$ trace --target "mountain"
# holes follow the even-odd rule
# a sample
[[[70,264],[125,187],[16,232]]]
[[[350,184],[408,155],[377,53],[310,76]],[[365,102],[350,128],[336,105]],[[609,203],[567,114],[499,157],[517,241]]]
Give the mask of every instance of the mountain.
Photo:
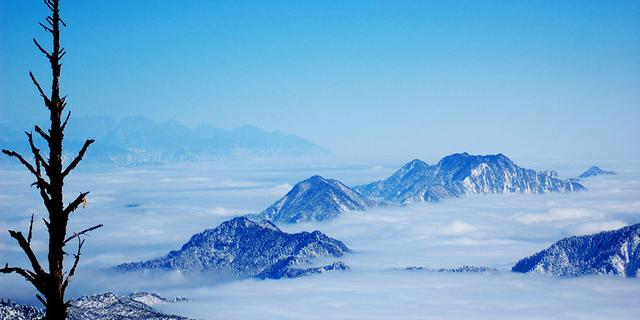
[[[350,270],[350,267],[340,261],[337,261],[329,265],[319,267],[305,268],[292,268],[289,259],[284,259],[273,265],[269,268],[264,270],[255,277],[262,279],[269,279],[292,278],[307,276],[314,274],[324,273],[329,271],[340,270]]]
[[[120,296],[110,293],[82,297],[73,301],[69,309],[68,320],[160,320],[187,320],[187,318],[174,315],[164,314],[155,310],[150,305],[136,300],[128,296]],[[22,320],[41,319],[45,316],[43,311],[32,306],[20,305],[2,300],[0,303],[0,319],[7,320]],[[157,295],[151,294],[167,302],[170,301]]]
[[[128,295],[127,297],[150,306],[167,303],[183,302],[187,302],[188,299],[180,297],[175,297],[168,299],[161,296],[157,294],[143,291],[137,291]]]
[[[572,277],[599,274],[610,274],[622,277],[640,277],[640,223],[615,230],[583,236],[574,236],[560,240],[548,248],[518,262],[512,267],[512,271],[524,273],[531,272],[546,273],[555,275]]]
[[[293,223],[311,221],[321,221],[336,217],[342,213],[349,211],[362,211],[369,207],[374,206],[375,202],[362,195],[338,181],[331,179],[326,179],[320,176],[316,175],[296,184],[287,194],[262,212],[257,215],[262,219],[266,219],[278,223]]]
[[[0,319],[5,320],[27,320],[38,319],[43,317],[43,312],[39,309],[33,306],[16,304],[8,300],[0,299]]]
[[[93,162],[127,164],[222,160],[276,158],[326,154],[326,150],[298,136],[284,134],[278,131],[269,132],[257,127],[246,126],[230,130],[224,130],[205,125],[192,129],[187,127],[176,121],[157,122],[140,116],[127,118],[117,121],[109,117],[101,116],[99,117],[75,117],[71,119],[65,133],[65,151],[74,152],[79,149],[86,138],[92,138],[97,141],[89,150],[86,159]],[[24,130],[33,130],[33,123],[25,122],[0,123],[0,147],[29,153]]]
[[[237,277],[254,277],[266,270],[272,269],[274,265],[279,264],[280,268],[309,263],[316,257],[340,257],[350,250],[342,243],[318,231],[291,234],[283,232],[269,221],[254,222],[244,217],[239,217],[224,222],[214,229],[210,229],[192,236],[190,240],[182,246],[180,250],[170,252],[167,256],[147,261],[121,264],[115,268],[120,271],[131,271],[149,269],[174,270],[182,270],[187,272],[212,271],[231,274]]]
[[[355,190],[366,196],[383,199],[387,201],[405,204],[422,201],[435,202],[444,198],[478,194],[522,192],[529,193],[568,192],[585,190],[582,185],[575,181],[559,179],[554,171],[546,171],[540,172],[519,167],[511,160],[502,154],[492,155],[470,155],[466,153],[458,153],[443,158],[436,164],[431,166],[420,160],[416,159],[406,164],[392,175],[386,179],[368,184],[354,187]]]
[[[581,174],[580,174],[579,178],[586,178],[601,175],[614,175],[617,173],[614,171],[607,171],[600,168],[596,166],[592,166]]]

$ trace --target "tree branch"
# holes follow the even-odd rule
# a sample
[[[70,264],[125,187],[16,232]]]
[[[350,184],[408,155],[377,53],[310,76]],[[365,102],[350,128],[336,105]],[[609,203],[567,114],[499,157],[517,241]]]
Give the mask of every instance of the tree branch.
[[[11,157],[16,157],[37,179],[36,184],[40,190],[41,197],[45,203],[45,206],[49,207],[50,200],[45,191],[49,189],[50,185],[46,182],[35,168],[19,154],[17,152],[4,149],[3,148],[2,152]]]
[[[62,285],[62,292],[64,293],[71,279],[75,273],[78,264],[80,259],[81,253],[81,249],[85,241],[86,240],[78,238],[78,246],[76,254],[74,256],[74,262],[71,269],[70,270]]]
[[[36,284],[35,279],[30,273],[29,271],[22,268],[16,267],[9,267],[7,263],[4,267],[0,269],[0,273],[4,273],[7,274],[12,273],[16,273],[22,276],[23,277],[28,281],[35,285]]]
[[[32,237],[33,224],[34,220],[34,214],[32,214],[30,222],[30,225],[28,233],[27,242],[30,245]]]
[[[52,2],[48,0],[44,0],[45,5],[52,11],[54,11],[53,4]]]
[[[97,229],[103,226],[103,224],[99,224],[94,226],[83,230],[79,232],[75,233],[71,236],[66,239],[65,240],[63,244],[65,244],[72,240],[73,239],[81,236],[82,235]]]
[[[65,208],[63,212],[66,215],[68,215],[76,210],[78,206],[84,202],[85,201],[85,197],[90,193],[88,192],[82,192],[84,193],[80,193],[80,195]]]
[[[42,276],[46,274],[44,270],[41,266],[30,246],[30,245],[24,237],[22,233],[18,231],[9,230],[10,236],[15,239],[16,239],[19,245],[27,256],[31,264],[36,276]]]
[[[41,26],[47,31],[51,33],[53,33],[53,30],[50,28],[44,25],[43,23],[39,22],[40,27]]]
[[[48,164],[42,156],[39,149],[34,145],[32,133],[27,132],[25,131],[26,136],[27,134],[29,144],[36,160],[36,167],[38,175],[40,175],[39,164],[41,164],[46,170],[50,169]]]
[[[23,156],[18,153],[14,151],[3,149],[2,152],[8,156],[17,158],[28,170],[29,171],[39,179],[43,179],[41,177],[36,170],[29,162],[25,160]]]
[[[95,140],[91,139],[87,139],[89,140],[86,140],[83,146],[80,151],[76,157],[63,172],[62,175],[63,178],[67,176],[77,165],[82,159],[88,148]]]
[[[46,133],[37,125],[35,125],[35,131],[44,139],[48,142],[49,142],[50,138],[50,136]]]
[[[52,57],[52,55],[45,50],[37,41],[34,37],[33,40],[33,41],[37,48],[49,59],[53,58]]]
[[[44,100],[47,107],[50,107],[50,103],[51,101],[44,92],[42,88],[31,71],[30,70],[29,74],[32,81],[37,88],[41,96]]]
[[[62,125],[61,126],[61,130],[64,131],[64,129],[65,129],[71,114],[71,111],[68,111],[67,115]]]

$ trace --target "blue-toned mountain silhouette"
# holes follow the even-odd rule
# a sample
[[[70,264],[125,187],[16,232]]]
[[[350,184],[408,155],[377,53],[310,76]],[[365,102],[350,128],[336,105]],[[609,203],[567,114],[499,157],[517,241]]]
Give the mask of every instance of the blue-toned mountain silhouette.
[[[209,271],[215,271],[234,275],[238,277],[246,277],[277,278],[277,273],[281,276],[288,276],[297,272],[300,276],[317,272],[312,270],[299,269],[287,271],[301,265],[309,263],[316,257],[340,257],[350,250],[342,242],[327,236],[319,231],[290,234],[283,232],[269,221],[254,222],[244,217],[239,217],[224,222],[214,229],[210,229],[192,236],[190,240],[182,246],[180,250],[172,251],[166,256],[148,261],[122,264],[115,268],[121,271],[131,271],[149,269],[174,270],[180,270],[188,272]],[[326,266],[326,270],[337,269]]]
[[[585,178],[602,175],[614,175],[617,173],[614,171],[610,171],[604,170],[596,166],[592,166],[581,174],[580,174],[579,178]]]
[[[391,176],[386,179],[368,184],[354,187],[355,190],[366,196],[404,204],[423,201],[435,202],[445,198],[479,194],[520,192],[525,193],[537,193],[581,191],[585,189],[581,184],[575,181],[559,179],[554,171],[547,171],[539,172],[517,166],[512,160],[502,154],[492,155],[470,155],[466,153],[458,153],[443,158],[434,166],[417,159],[406,164]]]
[[[537,272],[570,277],[599,274],[609,274],[624,277],[640,277],[640,223],[616,230],[603,232],[590,235],[569,237],[561,240],[544,250],[521,260],[512,267],[512,272]]]
[[[71,122],[65,133],[65,151],[74,152],[81,147],[86,137],[97,141],[89,150],[87,161],[106,163],[129,164],[148,164],[187,161],[197,161],[251,159],[294,157],[327,154],[326,150],[298,136],[284,134],[278,131],[269,132],[257,127],[246,126],[230,130],[225,130],[206,125],[191,129],[175,121],[158,122],[139,116],[125,118],[119,121],[104,116],[78,118]],[[25,139],[24,130],[33,127],[33,123],[21,122],[0,123],[0,145],[4,148],[27,152],[28,145]]]

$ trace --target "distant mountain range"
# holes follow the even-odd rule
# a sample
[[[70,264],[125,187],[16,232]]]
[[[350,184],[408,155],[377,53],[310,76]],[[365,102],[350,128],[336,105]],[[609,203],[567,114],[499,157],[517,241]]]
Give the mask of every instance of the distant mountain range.
[[[191,129],[175,121],[157,122],[140,116],[125,118],[119,121],[104,116],[102,117],[84,117],[72,118],[65,133],[65,150],[71,153],[79,149],[86,138],[91,138],[96,140],[85,157],[87,161],[123,164],[148,164],[184,161],[251,159],[293,157],[327,154],[328,151],[298,136],[285,134],[278,131],[269,132],[257,127],[247,126],[231,130],[218,129],[208,125],[204,125]],[[0,123],[0,147],[7,149],[12,149],[28,153],[28,145],[23,131],[33,131],[33,123],[23,122],[13,122],[11,123]]]
[[[291,234],[283,232],[269,221],[254,222],[244,217],[239,217],[224,222],[214,229],[210,229],[192,236],[190,240],[182,246],[180,250],[170,252],[167,256],[147,261],[121,264],[115,268],[120,271],[132,271],[148,269],[175,270],[182,270],[187,272],[212,271],[230,274],[240,278],[247,277],[273,278],[299,276],[331,270],[346,269],[339,265],[326,266],[321,269],[314,268],[300,269],[296,267],[308,263],[317,257],[340,257],[350,250],[341,242],[327,236],[319,231]]]
[[[596,166],[592,166],[580,175],[579,178],[586,178],[601,175],[614,175],[617,173],[614,171],[607,171],[600,168]]]
[[[435,202],[445,198],[479,194],[502,193],[510,193],[514,192],[531,193],[569,192],[586,190],[581,184],[572,180],[561,180],[554,171],[544,171],[540,172],[519,167],[511,160],[502,154],[492,155],[470,155],[466,153],[460,153],[446,156],[433,166],[417,159],[406,164],[391,176],[383,180],[354,187],[356,191],[366,196],[382,199],[386,201],[404,204],[426,201]]]
[[[513,266],[512,271],[525,273],[530,272],[544,273],[570,277],[599,274],[609,274],[624,277],[640,277],[640,223],[616,230],[603,232],[584,236],[574,236],[560,240],[548,248],[518,262]]]
[[[179,316],[166,314],[159,312],[151,306],[155,304],[175,302],[151,293],[139,292],[128,296],[118,296],[112,293],[108,293],[96,295],[86,296],[73,300],[69,310],[68,320],[152,320],[187,320],[187,318]],[[21,320],[42,319],[45,313],[40,309],[32,306],[21,305],[2,300],[0,303],[0,319],[5,320]],[[155,303],[145,303],[144,300],[155,301]]]
[[[369,207],[376,205],[375,202],[362,195],[336,180],[330,179],[326,179],[320,176],[316,175],[298,183],[283,197],[257,216],[261,219],[266,219],[278,223],[292,223],[327,220],[335,217],[342,213],[350,211],[362,211]]]

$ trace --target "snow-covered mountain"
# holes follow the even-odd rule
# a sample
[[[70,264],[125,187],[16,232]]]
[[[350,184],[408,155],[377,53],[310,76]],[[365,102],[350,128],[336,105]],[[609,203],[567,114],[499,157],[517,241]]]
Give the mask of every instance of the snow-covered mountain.
[[[264,270],[255,277],[262,279],[270,279],[293,278],[308,276],[314,274],[324,273],[329,271],[340,270],[350,270],[350,267],[345,264],[341,261],[337,261],[329,265],[319,267],[299,268],[291,267],[291,258],[289,259],[281,260],[273,265],[269,268]]]
[[[190,240],[182,246],[180,250],[170,252],[167,256],[143,262],[127,263],[117,266],[116,269],[122,271],[131,271],[147,269],[182,270],[187,272],[202,271],[215,271],[234,275],[238,277],[254,277],[278,265],[282,268],[309,263],[316,257],[340,257],[350,250],[342,243],[318,231],[291,234],[283,232],[276,226],[268,221],[255,222],[243,217],[238,217],[224,222],[214,229],[210,229],[192,236]]]
[[[614,171],[610,171],[604,170],[596,166],[592,166],[581,174],[580,173],[579,178],[586,178],[594,176],[603,175],[614,175],[617,173]]]
[[[298,183],[283,197],[258,215],[259,218],[270,220],[277,223],[294,223],[310,221],[320,221],[333,218],[347,211],[360,211],[364,210],[368,207],[374,206],[375,202],[362,195],[338,181],[331,179],[326,179],[320,176],[316,175]]]
[[[598,274],[610,274],[622,277],[640,277],[640,223],[616,230],[603,232],[590,235],[569,237],[561,240],[544,250],[521,260],[512,267],[512,271],[525,273],[530,272],[546,273],[561,276],[567,276],[571,277]]]
[[[28,320],[39,319],[43,318],[43,314],[42,310],[32,306],[26,305],[22,305],[14,303],[9,300],[0,299],[0,319],[5,320]]]
[[[366,196],[404,204],[423,201],[434,202],[444,198],[478,194],[519,192],[526,193],[568,192],[585,190],[583,186],[576,181],[559,179],[554,171],[546,171],[540,172],[519,167],[511,160],[502,154],[492,155],[470,155],[466,153],[458,153],[443,158],[435,165],[431,166],[420,160],[416,159],[406,164],[391,176],[386,179],[368,184],[354,187],[355,190]]]
[[[112,293],[104,293],[104,294],[85,296],[72,301],[67,319],[72,320],[165,320],[187,320],[187,318],[179,316],[161,313],[156,310],[149,304],[137,300],[131,296],[118,296]],[[2,300],[0,303],[0,319],[5,320],[21,320],[44,319],[44,312],[36,307],[16,304]],[[146,293],[138,293],[136,297],[140,298],[144,296],[148,297],[152,295],[166,303],[171,301],[154,294]]]
[[[149,164],[188,161],[198,161],[248,159],[281,158],[326,154],[326,150],[301,137],[274,131],[270,132],[257,127],[248,126],[227,130],[205,125],[192,129],[176,121],[157,122],[141,116],[124,118],[118,121],[106,116],[72,118],[65,132],[65,146],[72,152],[80,148],[86,138],[96,139],[85,158],[90,162],[112,163],[129,165],[136,164]],[[29,146],[23,131],[33,129],[33,122],[12,122],[10,123],[0,123],[0,147],[30,153]],[[7,157],[0,157],[0,161],[4,161]]]

